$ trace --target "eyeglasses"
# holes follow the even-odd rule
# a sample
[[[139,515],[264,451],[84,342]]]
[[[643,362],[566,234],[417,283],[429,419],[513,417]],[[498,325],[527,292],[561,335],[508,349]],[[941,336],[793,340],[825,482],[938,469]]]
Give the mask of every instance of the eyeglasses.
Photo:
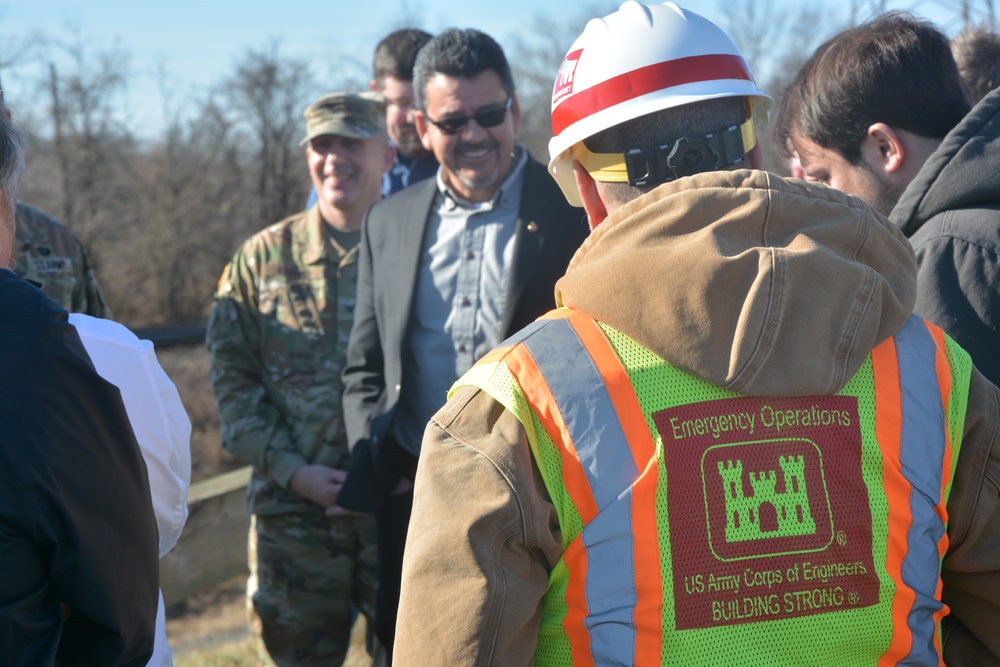
[[[461,132],[471,120],[475,120],[478,125],[483,128],[490,128],[498,126],[504,121],[507,111],[511,108],[512,98],[508,96],[504,106],[477,112],[471,116],[447,118],[442,120],[434,120],[425,115],[426,120],[435,126],[443,133],[447,135],[455,135]]]

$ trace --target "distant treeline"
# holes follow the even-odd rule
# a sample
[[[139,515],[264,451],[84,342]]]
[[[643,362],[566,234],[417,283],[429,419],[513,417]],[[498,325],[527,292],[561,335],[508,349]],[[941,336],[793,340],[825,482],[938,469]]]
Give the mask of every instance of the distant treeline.
[[[252,233],[303,208],[310,185],[302,148],[297,145],[303,133],[302,109],[323,89],[308,63],[284,55],[278,44],[248,51],[235,61],[232,71],[199,101],[180,111],[159,138],[116,121],[112,101],[130,85],[124,58],[115,53],[94,53],[79,43],[60,64],[50,64],[30,107],[35,122],[25,125],[29,150],[29,171],[22,185],[21,200],[45,210],[69,226],[86,243],[115,318],[132,327],[205,320],[218,277],[238,243]],[[744,0],[726,5],[724,26],[744,52],[764,89],[777,98],[791,75],[819,42],[840,28],[831,18],[833,3],[786,12],[759,0]],[[564,54],[587,19],[614,9],[614,2],[583,8],[575,18],[526,17],[526,32],[506,40],[505,48],[514,71],[522,112],[521,140],[535,157],[546,162],[550,134],[549,105],[553,79]],[[772,157],[766,132],[760,136],[770,169],[785,171]],[[349,81],[338,85],[362,89],[368,81]],[[17,117],[23,100],[7,100]],[[828,31],[817,35],[816,26],[827,26]]]

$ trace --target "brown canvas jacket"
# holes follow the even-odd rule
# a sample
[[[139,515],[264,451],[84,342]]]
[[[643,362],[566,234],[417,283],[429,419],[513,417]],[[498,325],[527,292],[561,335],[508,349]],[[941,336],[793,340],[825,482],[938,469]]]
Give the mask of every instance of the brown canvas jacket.
[[[719,385],[747,395],[809,395],[835,393],[852,377],[873,347],[896,331],[910,314],[914,302],[916,268],[911,248],[897,228],[860,201],[835,191],[755,170],[704,174],[664,185],[611,214],[581,247],[556,289],[556,300],[622,331],[676,366]],[[549,571],[562,555],[558,522],[517,418],[480,390],[462,386],[429,425],[423,443],[406,552],[394,660],[397,665],[531,665]],[[964,438],[949,504],[948,549],[943,565],[944,597],[952,612],[945,622],[945,656],[950,664],[996,664],[1000,650],[1000,391],[973,371]]]

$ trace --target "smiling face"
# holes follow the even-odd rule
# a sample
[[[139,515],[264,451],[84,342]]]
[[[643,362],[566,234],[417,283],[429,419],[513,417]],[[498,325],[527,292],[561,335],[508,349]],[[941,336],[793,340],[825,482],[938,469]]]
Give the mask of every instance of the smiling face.
[[[485,129],[471,118],[463,129],[454,135],[447,134],[427,120],[442,121],[455,118],[470,117],[480,112],[504,108],[508,98],[499,76],[494,70],[489,69],[469,78],[456,77],[438,74],[429,79],[425,89],[426,110],[417,113],[416,124],[424,147],[433,152],[440,164],[443,181],[457,194],[470,202],[480,202],[489,200],[512,170],[515,163],[513,153],[516,135],[519,129],[520,114],[516,96],[512,98],[510,108],[499,125]]]
[[[312,138],[307,145],[307,158],[310,175],[318,196],[320,211],[326,221],[336,227],[345,231],[355,231],[360,229],[364,211],[381,197],[382,174],[392,168],[393,152],[384,134],[364,139],[331,135],[322,135]]]

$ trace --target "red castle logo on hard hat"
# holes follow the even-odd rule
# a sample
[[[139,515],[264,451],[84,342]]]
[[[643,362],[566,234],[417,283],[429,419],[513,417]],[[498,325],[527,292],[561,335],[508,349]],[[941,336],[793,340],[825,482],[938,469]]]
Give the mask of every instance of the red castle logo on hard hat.
[[[557,105],[562,99],[572,94],[575,72],[583,49],[580,49],[567,54],[559,68],[553,91],[552,102],[553,107]]]

